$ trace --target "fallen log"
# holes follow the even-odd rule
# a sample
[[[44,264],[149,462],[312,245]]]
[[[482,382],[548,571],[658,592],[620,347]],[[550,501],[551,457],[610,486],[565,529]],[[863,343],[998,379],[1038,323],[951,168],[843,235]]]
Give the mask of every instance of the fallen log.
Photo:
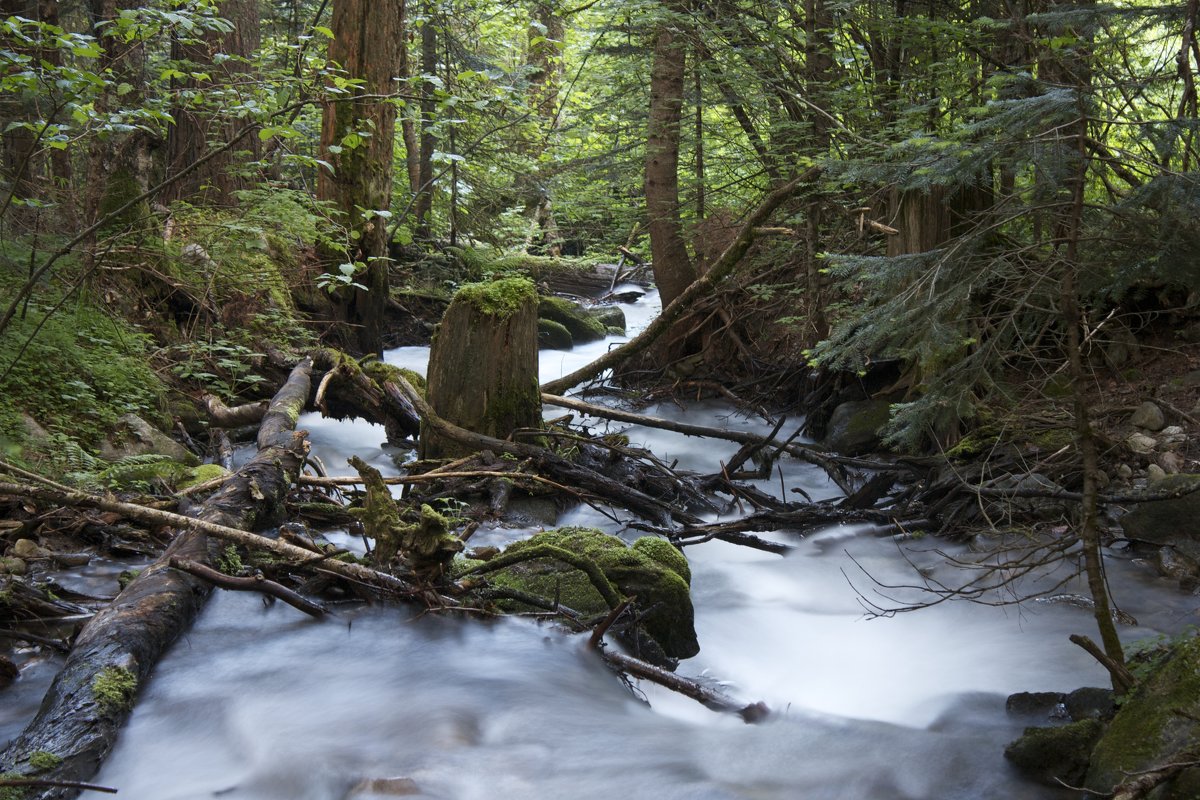
[[[208,538],[202,531],[190,526],[178,535],[163,556],[140,573],[109,606],[94,616],[80,633],[65,664],[47,692],[37,715],[0,755],[0,770],[11,779],[31,779],[40,784],[24,788],[23,800],[73,798],[79,793],[78,785],[92,777],[112,747],[140,689],[171,644],[189,627],[210,591],[207,584],[168,565],[172,556],[202,562],[209,558]],[[272,401],[259,431],[259,453],[200,507],[199,520],[231,527],[248,526],[268,520],[281,509],[285,494],[303,463],[306,447],[303,438],[290,435],[308,396],[311,358],[298,365]],[[38,769],[29,762],[38,753],[50,753],[61,760],[51,770]],[[57,493],[54,489],[41,489],[37,492]]]

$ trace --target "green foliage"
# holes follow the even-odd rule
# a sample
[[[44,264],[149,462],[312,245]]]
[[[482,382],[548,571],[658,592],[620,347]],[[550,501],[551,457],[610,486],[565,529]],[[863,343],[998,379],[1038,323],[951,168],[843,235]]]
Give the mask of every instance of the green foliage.
[[[126,322],[106,315],[85,296],[50,315],[54,308],[38,302],[28,304],[26,315],[16,317],[0,340],[0,435],[14,442],[25,442],[27,437],[21,414],[28,414],[52,432],[63,433],[87,447],[94,447],[121,415],[131,412],[152,420],[158,418],[166,387],[148,364],[151,347],[150,338]]]
[[[231,575],[239,575],[245,568],[245,564],[236,545],[228,544],[224,549],[218,560],[218,568],[224,573]]]

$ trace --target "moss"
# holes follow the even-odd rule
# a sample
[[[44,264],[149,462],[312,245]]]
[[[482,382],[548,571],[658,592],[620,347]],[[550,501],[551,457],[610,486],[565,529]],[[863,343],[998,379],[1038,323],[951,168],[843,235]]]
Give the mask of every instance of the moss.
[[[221,571],[227,574],[233,575],[237,575],[245,569],[245,565],[243,561],[236,545],[228,544],[224,549],[221,555],[218,559],[218,566]]]
[[[419,394],[424,398],[427,387],[426,378],[413,370],[394,366],[373,358],[363,360],[360,364],[362,371],[380,385],[388,381],[393,380],[395,375],[401,376],[416,389]]]
[[[453,302],[461,302],[470,304],[477,310],[485,314],[503,319],[513,315],[526,303],[536,302],[537,296],[533,282],[525,278],[507,278],[497,281],[476,283],[464,285],[456,294]]]
[[[0,800],[23,800],[26,796],[24,789],[18,786],[0,786]],[[29,777],[15,772],[0,773],[0,780],[19,780],[26,779]]]
[[[637,595],[639,607],[646,610],[642,620],[648,633],[661,645],[667,654],[677,657],[690,657],[700,651],[695,636],[692,607],[687,578],[645,552],[657,546],[645,544],[630,549],[620,539],[592,529],[568,527],[542,533],[510,546],[500,558],[530,548],[544,545],[565,550],[589,560],[597,565],[611,584],[626,596]],[[487,576],[493,583],[553,599],[581,613],[596,615],[608,612],[609,604],[582,570],[553,559],[537,559],[505,567]],[[508,603],[509,609],[524,608],[520,604]]]
[[[538,319],[538,339],[540,348],[549,349],[570,349],[574,342],[570,332],[565,326],[558,322],[546,319]]]
[[[204,464],[189,469],[184,478],[177,483],[177,489],[185,489],[222,478],[228,477],[231,473],[223,467],[217,464]]]
[[[564,298],[548,296],[538,299],[538,315],[540,319],[556,322],[565,327],[576,343],[602,340],[608,333],[606,325],[584,308]]]
[[[48,751],[40,750],[31,754],[28,759],[28,763],[32,769],[39,773],[48,771],[60,765],[63,761],[62,757]]]
[[[1125,699],[1106,733],[1094,750],[1086,784],[1089,789],[1107,793],[1128,774],[1157,767],[1174,760],[1177,755],[1200,744],[1200,725],[1195,720],[1200,717],[1200,639],[1192,637],[1177,645],[1173,654],[1148,676],[1131,695]]]
[[[107,667],[94,677],[91,686],[92,693],[103,713],[110,714],[130,709],[138,686],[137,675],[123,667]]]
[[[1053,786],[1059,780],[1075,785],[1084,777],[1088,768],[1089,756],[1095,743],[1104,729],[1103,723],[1095,719],[1087,719],[1056,727],[1034,727],[1026,728],[1023,735],[1006,748],[1004,755],[1023,771]]]
[[[123,590],[141,573],[141,570],[123,570],[118,576],[118,584],[120,589]]]
[[[690,585],[691,576],[689,563],[682,551],[666,540],[656,537],[648,536],[637,539],[632,546],[633,550],[642,553],[680,576]]]

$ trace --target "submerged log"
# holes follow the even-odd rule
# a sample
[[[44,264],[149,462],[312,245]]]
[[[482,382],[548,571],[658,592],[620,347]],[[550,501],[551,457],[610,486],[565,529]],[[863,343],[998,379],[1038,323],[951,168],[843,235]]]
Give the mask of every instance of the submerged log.
[[[538,381],[537,318],[538,299],[533,283],[520,277],[493,282],[467,285],[456,294],[433,341],[430,355],[427,398],[437,415],[459,427],[491,437],[506,440],[515,430],[541,426],[541,405]],[[421,435],[421,458],[458,457],[468,452],[461,443],[440,434],[435,427],[424,426]]]
[[[97,614],[82,630],[64,666],[51,685],[35,718],[0,754],[0,770],[18,778],[70,782],[86,781],[94,774],[113,745],[138,692],[170,645],[189,627],[210,591],[207,583],[169,566],[171,557],[206,563],[209,557],[208,537],[196,529],[181,531],[166,553],[134,579],[109,607]],[[311,360],[304,359],[272,401],[258,434],[259,453],[201,506],[199,519],[233,527],[262,525],[276,515],[305,458],[305,440],[290,434],[308,397]],[[25,800],[76,797],[79,789],[68,785],[24,787]],[[48,753],[61,760],[49,769],[43,769],[46,760],[37,756]]]

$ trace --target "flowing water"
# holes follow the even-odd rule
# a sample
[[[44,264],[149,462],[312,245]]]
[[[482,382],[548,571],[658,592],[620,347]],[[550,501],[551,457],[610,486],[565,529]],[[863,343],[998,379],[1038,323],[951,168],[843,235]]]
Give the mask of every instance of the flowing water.
[[[917,565],[934,577],[956,580],[933,547],[963,555],[966,547],[894,540],[860,527],[837,527],[803,538],[775,532],[762,534],[797,545],[785,558],[714,541],[688,548],[701,653],[678,669],[746,701],[765,701],[775,713],[765,724],[750,725],[649,685],[631,692],[574,639],[551,627],[517,619],[489,622],[423,614],[412,608],[354,608],[319,623],[281,604],[268,608],[255,596],[217,591],[197,625],[161,663],[97,782],[121,789],[121,797],[170,800],[222,797],[285,800],[388,797],[401,792],[427,798],[687,798],[858,799],[1053,798],[1064,794],[1023,782],[1002,759],[1003,745],[1035,720],[1009,718],[1003,709],[1006,694],[1104,685],[1106,675],[1066,636],[1092,630],[1089,612],[1068,606],[1032,603],[1003,608],[954,603],[884,619],[865,618],[862,597],[882,600],[871,583],[912,584]],[[1143,623],[1130,637],[1175,630],[1193,620],[1187,606],[1135,564],[1115,562],[1112,571],[1119,602]],[[335,423],[307,414],[300,420],[331,473],[350,473],[344,459],[353,452],[394,473],[393,454],[381,449],[382,429],[361,423]],[[622,425],[632,439],[682,467],[712,472],[737,446]],[[768,424],[713,403],[648,410],[694,422],[769,430]],[[792,461],[762,487],[778,492],[800,487],[817,499],[838,494],[818,469]],[[591,360],[606,344],[542,355],[543,377],[551,377]],[[584,507],[567,513],[558,523],[593,525],[633,538],[603,513]],[[423,369],[426,349],[406,348],[387,354],[391,362]],[[509,541],[531,533],[502,529],[478,534],[474,542]],[[635,328],[655,311],[648,301],[628,308]]]

